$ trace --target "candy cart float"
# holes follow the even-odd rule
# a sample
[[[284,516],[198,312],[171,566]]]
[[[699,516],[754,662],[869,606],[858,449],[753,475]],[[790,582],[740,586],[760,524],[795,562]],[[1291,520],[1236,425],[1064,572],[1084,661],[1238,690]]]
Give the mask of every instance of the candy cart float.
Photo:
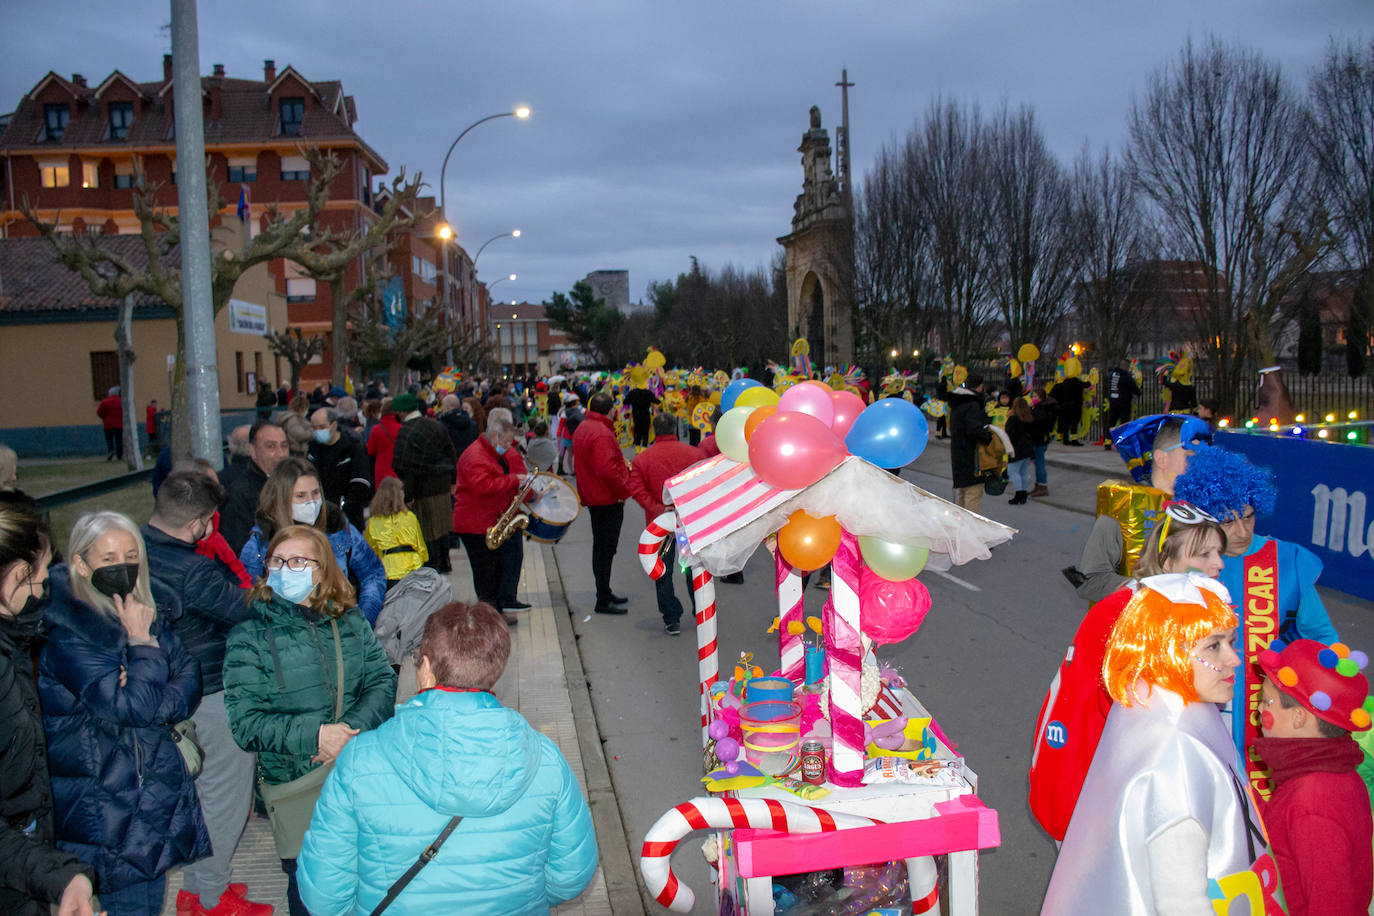
[[[758,916],[776,913],[940,913],[942,889],[952,915],[977,913],[977,850],[1000,844],[997,815],[977,798],[977,778],[897,672],[882,668],[873,649],[912,636],[930,607],[930,595],[916,575],[990,557],[990,548],[1011,538],[1015,530],[957,507],[884,470],[914,461],[929,437],[924,415],[908,401],[889,397],[866,407],[857,396],[813,381],[795,385],[781,395],[739,379],[726,389],[716,435],[722,454],[695,465],[666,483],[664,504],[674,507],[646,526],[638,551],[647,574],[657,579],[672,561],[690,566],[693,577],[706,795],[665,812],[644,838],[640,872],[657,902],[675,912],[690,912],[696,896],[672,871],[669,859],[682,839],[696,830],[713,831],[704,848],[715,869],[717,912]],[[723,681],[719,675],[714,577],[739,570],[762,543],[775,552],[779,668],[767,675],[746,656]],[[832,585],[820,619],[804,617],[802,576],[829,563]],[[945,881],[939,881],[936,856],[945,857]]]

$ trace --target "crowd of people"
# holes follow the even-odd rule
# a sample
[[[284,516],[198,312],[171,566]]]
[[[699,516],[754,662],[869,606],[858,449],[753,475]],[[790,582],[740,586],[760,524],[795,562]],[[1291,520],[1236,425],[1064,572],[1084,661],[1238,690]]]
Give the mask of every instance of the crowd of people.
[[[433,401],[414,391],[355,400],[338,390],[263,399],[255,423],[231,431],[224,470],[162,454],[154,474],[154,511],[144,525],[111,510],[79,517],[65,545],[53,544],[37,505],[20,491],[0,486],[0,709],[0,912],[23,914],[159,914],[170,868],[181,867],[176,913],[259,916],[273,911],[232,878],[231,861],[258,794],[270,821],[292,916],[369,912],[389,896],[392,912],[433,912],[436,900],[472,913],[535,912],[582,893],[598,863],[596,840],[583,792],[556,746],[490,693],[507,662],[520,570],[520,537],[488,551],[482,535],[529,472],[558,462],[558,442],[521,393],[486,384]],[[422,566],[441,571],[459,543],[467,547],[478,594],[429,613],[413,663],[419,693],[398,695],[397,674],[373,631],[390,589]],[[423,850],[442,846],[443,852],[411,875]]]

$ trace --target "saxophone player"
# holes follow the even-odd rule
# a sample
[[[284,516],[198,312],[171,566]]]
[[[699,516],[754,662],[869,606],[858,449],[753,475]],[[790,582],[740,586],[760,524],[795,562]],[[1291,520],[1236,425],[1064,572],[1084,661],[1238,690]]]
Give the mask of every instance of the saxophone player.
[[[502,550],[500,546],[493,549],[487,547],[486,533],[503,515],[522,488],[527,470],[522,457],[514,446],[515,428],[508,418],[498,416],[489,418],[485,432],[464,450],[458,461],[453,520],[453,530],[458,533],[469,559],[478,600],[500,609],[499,593],[502,574]],[[506,623],[513,626],[519,621],[514,614],[502,611]],[[532,500],[538,495],[528,490],[525,499]]]

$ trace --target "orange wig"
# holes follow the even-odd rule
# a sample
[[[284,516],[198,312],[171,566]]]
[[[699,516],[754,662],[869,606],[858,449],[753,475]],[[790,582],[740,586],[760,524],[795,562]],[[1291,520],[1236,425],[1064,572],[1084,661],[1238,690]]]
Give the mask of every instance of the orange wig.
[[[1156,685],[1180,695],[1186,704],[1199,701],[1189,652],[1195,644],[1214,630],[1234,628],[1239,621],[1231,608],[1220,596],[1206,589],[1196,589],[1203,602],[1175,601],[1144,584],[1129,602],[1114,626],[1108,640],[1103,666],[1103,679],[1110,697],[1126,706],[1147,701],[1136,692],[1137,681],[1144,680],[1149,687]]]

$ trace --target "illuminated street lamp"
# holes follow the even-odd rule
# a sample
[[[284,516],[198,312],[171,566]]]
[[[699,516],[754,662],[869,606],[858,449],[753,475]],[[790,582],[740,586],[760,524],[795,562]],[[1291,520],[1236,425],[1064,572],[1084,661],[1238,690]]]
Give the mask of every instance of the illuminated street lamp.
[[[522,231],[518,228],[508,232],[500,233],[485,241],[478,249],[473,258],[473,262],[474,270],[481,254],[488,245],[497,240],[508,237],[517,238],[521,237]]]

